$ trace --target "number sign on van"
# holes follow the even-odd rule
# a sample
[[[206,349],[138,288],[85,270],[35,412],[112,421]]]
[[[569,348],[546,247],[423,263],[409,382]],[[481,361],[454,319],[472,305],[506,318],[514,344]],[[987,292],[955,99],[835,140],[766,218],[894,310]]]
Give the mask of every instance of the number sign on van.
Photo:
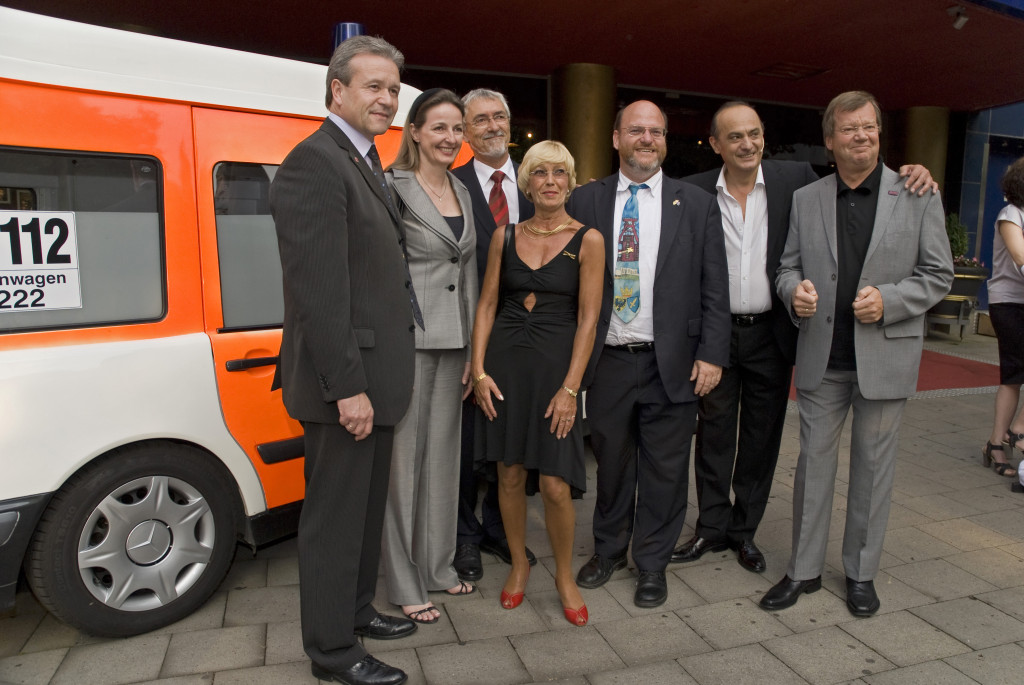
[[[75,221],[75,212],[19,211],[0,211],[0,313],[41,311],[82,307]]]

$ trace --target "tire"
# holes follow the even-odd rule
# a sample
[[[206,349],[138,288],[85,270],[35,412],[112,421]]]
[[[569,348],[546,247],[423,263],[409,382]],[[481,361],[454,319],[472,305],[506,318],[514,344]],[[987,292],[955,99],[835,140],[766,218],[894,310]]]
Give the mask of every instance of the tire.
[[[42,605],[61,620],[85,632],[97,636],[124,637],[154,630],[186,617],[205,602],[219,586],[230,565],[236,544],[240,507],[238,492],[223,466],[211,456],[191,446],[167,442],[150,442],[121,447],[82,469],[54,494],[33,536],[26,558],[25,571],[31,588]]]

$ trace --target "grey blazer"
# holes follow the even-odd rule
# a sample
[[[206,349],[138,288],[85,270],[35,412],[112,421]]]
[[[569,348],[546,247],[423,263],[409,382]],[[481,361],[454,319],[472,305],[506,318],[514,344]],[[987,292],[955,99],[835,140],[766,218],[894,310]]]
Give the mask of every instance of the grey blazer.
[[[859,389],[866,399],[894,399],[910,397],[916,389],[922,347],[926,311],[948,293],[953,277],[952,261],[944,226],[944,215],[939,195],[918,196],[905,190],[897,173],[885,166],[881,177],[875,220],[860,279],[860,287],[871,285],[879,289],[883,300],[883,320],[876,324],[857,324],[855,328],[855,348]],[[776,280],[777,293],[800,330],[797,347],[795,385],[800,390],[815,390],[820,384],[827,367],[832,338],[838,273],[836,227],[836,178],[833,174],[794,192],[789,234]],[[797,318],[792,308],[792,292],[803,279],[811,280],[818,295],[817,313],[811,318]]]
[[[476,258],[476,235],[470,194],[462,182],[449,171],[448,176],[459,203],[465,223],[461,238],[457,242],[447,223],[410,170],[391,169],[385,174],[397,197],[404,232],[411,276],[424,319],[425,330],[415,329],[416,349],[457,349],[469,346],[478,293]]]

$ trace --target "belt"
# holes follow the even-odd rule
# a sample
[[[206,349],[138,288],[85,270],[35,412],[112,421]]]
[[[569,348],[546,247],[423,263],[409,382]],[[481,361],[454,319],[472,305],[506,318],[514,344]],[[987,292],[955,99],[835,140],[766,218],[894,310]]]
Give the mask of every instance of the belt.
[[[646,341],[644,342],[638,342],[619,345],[606,345],[606,348],[621,351],[625,351],[634,354],[641,352],[645,352],[652,351],[654,347],[653,341]]]
[[[769,319],[770,315],[770,312],[762,312],[764,313],[752,314],[732,314],[732,320],[733,324],[739,326],[748,327]]]

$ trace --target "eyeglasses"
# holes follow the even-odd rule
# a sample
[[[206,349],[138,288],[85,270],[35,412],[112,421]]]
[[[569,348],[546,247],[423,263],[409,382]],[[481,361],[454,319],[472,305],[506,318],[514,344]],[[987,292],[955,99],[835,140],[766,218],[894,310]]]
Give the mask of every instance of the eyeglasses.
[[[880,130],[880,126],[874,123],[857,126],[845,126],[838,129],[838,132],[845,137],[851,137],[859,131],[863,131],[867,135],[877,134]]]
[[[493,123],[500,126],[509,122],[509,116],[501,111],[492,115],[481,114],[475,117],[470,123],[475,128],[483,128],[487,126],[489,122],[495,122]]]
[[[541,168],[537,168],[530,172],[530,176],[537,180],[545,179],[550,175],[557,179],[563,179],[568,176],[568,172],[563,168],[556,168],[550,171]]]
[[[631,137],[638,138],[642,136],[645,132],[649,132],[652,138],[657,139],[663,139],[667,134],[667,129],[659,127],[644,127],[636,126],[632,127],[619,129]]]

